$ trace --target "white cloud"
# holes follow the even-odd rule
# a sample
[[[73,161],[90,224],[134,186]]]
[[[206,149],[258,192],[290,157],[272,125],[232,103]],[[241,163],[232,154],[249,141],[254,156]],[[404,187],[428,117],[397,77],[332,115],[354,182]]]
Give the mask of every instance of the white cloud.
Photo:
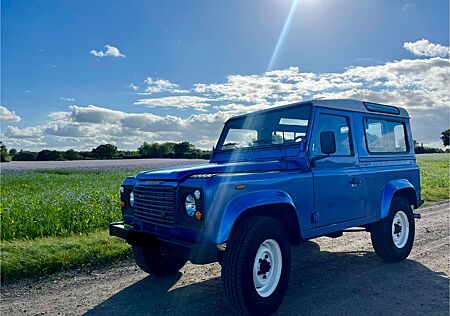
[[[89,107],[70,106],[71,111],[70,115],[71,119],[75,122],[82,123],[95,123],[97,124],[110,123],[114,124],[124,117],[124,112],[112,110],[110,109],[99,107],[92,105],[87,106]]]
[[[41,150],[43,146],[47,148],[58,148],[63,149],[76,147],[80,150],[89,150],[103,143],[112,143],[126,149],[135,149],[144,141],[156,142],[173,141],[177,142],[187,140],[203,147],[209,148],[215,143],[224,121],[229,118],[228,114],[221,112],[209,114],[192,115],[186,118],[168,115],[161,116],[150,113],[128,113],[91,105],[86,107],[73,106],[69,107],[70,112],[52,112],[49,122],[33,127],[20,128],[8,126],[5,133],[7,145],[32,150]],[[201,126],[202,132],[198,132]]]
[[[21,121],[21,117],[16,114],[15,111],[12,111],[3,106],[0,106],[0,120],[2,121],[17,122]]]
[[[426,39],[422,39],[415,42],[408,42],[404,43],[404,48],[411,52],[413,54],[418,56],[435,57],[444,57],[448,56],[450,51],[449,47],[444,46],[439,44],[435,44],[430,42]]]
[[[152,94],[165,92],[172,93],[185,93],[190,92],[187,90],[179,89],[179,85],[163,79],[154,79],[150,77],[147,77],[144,81],[147,85],[146,89],[145,87],[145,92],[139,94],[146,95],[150,95]]]
[[[140,88],[138,86],[133,83],[131,83],[127,86],[130,88],[134,90],[135,91],[136,91]]]
[[[5,144],[23,144],[24,149],[41,148],[44,142],[47,148],[62,148],[75,147],[88,150],[102,143],[110,142],[124,149],[135,149],[144,141],[189,141],[203,148],[209,148],[216,142],[225,120],[234,115],[319,97],[334,98],[351,98],[402,106],[408,110],[411,116],[414,139],[425,144],[439,144],[440,132],[449,127],[450,95],[449,91],[450,60],[440,57],[425,58],[396,60],[371,66],[350,67],[338,72],[321,73],[303,72],[297,66],[254,75],[230,75],[224,82],[210,83],[198,83],[191,87],[182,95],[170,95],[176,90],[181,90],[180,86],[167,80],[147,78],[146,82],[148,90],[147,94],[164,93],[161,97],[142,98],[135,101],[136,105],[169,109],[172,115],[158,115],[150,111],[146,113],[131,113],[92,105],[86,106],[70,106],[67,111],[51,112],[46,123],[21,129],[9,127],[5,134]],[[25,141],[34,139],[35,145]],[[181,112],[175,109],[187,110]]]
[[[119,49],[116,47],[109,45],[104,45],[105,49],[106,50],[102,51],[91,50],[89,53],[94,56],[101,58],[106,57],[125,58],[125,55],[121,53]]]
[[[59,99],[63,101],[67,101],[72,102],[77,100],[74,98],[72,98],[68,97],[70,98],[66,97],[59,97]]]
[[[9,137],[10,138],[40,138],[42,135],[42,130],[38,127],[32,127],[20,128],[12,126],[8,126],[5,132],[5,136]]]
[[[138,100],[133,104],[140,105],[145,105],[151,107],[158,107],[171,108],[184,109],[193,108],[199,111],[203,111],[207,107],[211,105],[207,101],[215,101],[208,98],[196,96],[182,95],[184,96],[171,96],[158,98],[154,98],[142,99]]]
[[[403,5],[401,9],[401,11],[406,12],[414,8],[415,6],[416,8],[416,4],[414,3],[407,3]]]

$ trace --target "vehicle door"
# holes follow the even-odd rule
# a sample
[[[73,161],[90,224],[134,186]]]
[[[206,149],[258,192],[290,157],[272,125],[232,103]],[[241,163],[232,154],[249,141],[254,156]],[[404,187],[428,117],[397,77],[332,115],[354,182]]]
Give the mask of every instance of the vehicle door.
[[[327,109],[316,108],[316,112],[309,154],[313,176],[315,210],[313,216],[313,222],[318,227],[360,218],[365,216],[363,181],[354,142],[355,138],[352,121],[352,113]],[[331,141],[334,136],[335,151],[323,148]]]

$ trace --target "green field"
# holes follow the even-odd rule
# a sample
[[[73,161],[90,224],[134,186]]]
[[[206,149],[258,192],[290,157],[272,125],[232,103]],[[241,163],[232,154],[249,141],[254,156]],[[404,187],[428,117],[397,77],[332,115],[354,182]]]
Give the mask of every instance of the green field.
[[[138,170],[104,170],[100,171],[62,170],[41,170],[29,172],[7,173],[1,175],[1,203],[0,208],[1,230],[1,276],[3,281],[84,266],[109,262],[128,257],[130,252],[129,247],[120,239],[107,236],[106,229],[111,221],[120,220],[118,189],[122,179],[127,175],[134,174]],[[418,162],[421,168],[422,197],[428,203],[449,198],[449,155],[418,156]]]
[[[421,170],[421,194],[426,203],[434,202],[450,198],[450,174],[449,165],[450,154],[431,154],[427,155],[422,155],[418,156],[417,160]]]
[[[86,171],[82,170],[40,170],[31,172],[9,173],[2,175],[2,193],[0,214],[1,222],[1,240],[24,239],[31,239],[52,236],[66,236],[91,232],[98,229],[104,229],[109,222],[120,219],[119,196],[119,186],[124,177],[136,172],[125,170],[104,171],[96,170]]]

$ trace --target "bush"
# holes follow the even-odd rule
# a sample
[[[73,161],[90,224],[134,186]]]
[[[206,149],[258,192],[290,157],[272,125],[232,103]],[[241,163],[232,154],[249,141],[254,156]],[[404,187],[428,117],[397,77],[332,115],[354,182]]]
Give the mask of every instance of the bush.
[[[42,161],[54,161],[63,160],[63,156],[61,152],[54,150],[43,150],[39,152],[36,157],[35,160]]]
[[[67,160],[80,160],[81,158],[81,154],[76,151],[72,149],[70,149],[62,153],[63,158]]]
[[[92,154],[94,158],[99,159],[110,159],[115,157],[117,153],[117,147],[111,144],[103,144],[105,145],[100,145],[92,150]]]
[[[13,158],[13,161],[34,161],[37,155],[35,152],[25,151],[20,150]]]
[[[11,161],[11,156],[10,156],[6,147],[3,143],[0,143],[0,161],[3,162],[7,162]]]

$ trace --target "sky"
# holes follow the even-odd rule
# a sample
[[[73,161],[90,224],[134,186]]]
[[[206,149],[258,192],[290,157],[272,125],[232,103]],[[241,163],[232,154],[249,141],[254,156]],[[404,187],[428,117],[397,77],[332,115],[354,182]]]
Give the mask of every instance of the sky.
[[[144,142],[189,141],[201,148],[210,148],[215,144],[225,120],[234,115],[314,98],[351,98],[406,107],[411,116],[414,139],[427,145],[442,147],[439,133],[449,127],[450,94],[449,33],[449,0],[282,0],[172,1],[98,0],[94,1],[20,0],[1,0],[1,138],[7,147],[26,150],[59,149],[89,150],[103,143],[115,144],[119,149],[134,150]]]

